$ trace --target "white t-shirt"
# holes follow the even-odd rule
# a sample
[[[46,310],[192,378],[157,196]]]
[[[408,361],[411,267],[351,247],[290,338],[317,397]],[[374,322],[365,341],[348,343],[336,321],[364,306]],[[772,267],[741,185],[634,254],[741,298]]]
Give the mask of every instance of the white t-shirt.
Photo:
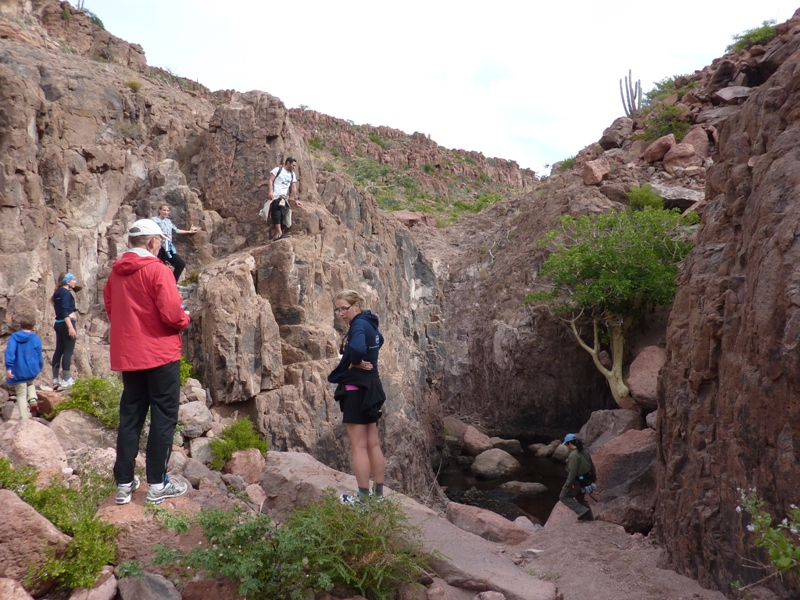
[[[270,172],[276,176],[273,183],[273,196],[287,195],[291,184],[297,181],[295,173],[284,168],[276,167]],[[280,174],[278,175],[279,170],[280,170]]]

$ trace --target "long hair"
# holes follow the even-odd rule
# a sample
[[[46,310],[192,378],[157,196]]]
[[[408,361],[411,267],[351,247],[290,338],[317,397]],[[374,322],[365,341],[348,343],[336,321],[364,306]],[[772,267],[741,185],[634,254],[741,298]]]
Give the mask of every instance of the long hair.
[[[54,293],[51,297],[50,302],[51,300],[51,304],[55,305],[55,294],[60,287],[62,286],[63,278],[66,276],[67,272],[65,271],[59,273],[56,283],[56,287],[54,291]]]
[[[579,452],[583,452],[584,448],[584,444],[582,440],[581,439],[576,437],[572,442],[575,445]]]

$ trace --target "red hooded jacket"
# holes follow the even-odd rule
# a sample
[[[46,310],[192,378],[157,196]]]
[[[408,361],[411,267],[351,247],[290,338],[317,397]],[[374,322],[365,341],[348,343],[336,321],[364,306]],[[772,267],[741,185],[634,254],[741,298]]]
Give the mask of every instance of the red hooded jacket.
[[[188,326],[191,320],[181,307],[181,297],[177,290],[172,272],[162,261],[152,255],[142,256],[135,251],[127,251],[113,264],[112,271],[103,291],[105,305],[110,321],[110,347],[111,367],[112,371],[136,371],[158,367],[180,359],[182,346],[180,332]]]

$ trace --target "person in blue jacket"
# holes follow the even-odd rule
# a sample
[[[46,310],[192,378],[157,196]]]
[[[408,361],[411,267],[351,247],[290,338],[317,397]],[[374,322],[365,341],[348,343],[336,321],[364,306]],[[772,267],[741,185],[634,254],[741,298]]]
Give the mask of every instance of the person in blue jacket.
[[[20,330],[13,333],[9,340],[5,353],[5,375],[7,384],[14,385],[21,420],[30,418],[31,414],[38,414],[37,396],[34,381],[41,371],[44,364],[41,339],[33,331],[35,320],[27,315],[19,318],[19,324]]]
[[[374,484],[373,492],[376,497],[382,497],[385,472],[385,459],[381,449],[377,425],[382,413],[382,407],[386,398],[378,372],[378,355],[384,339],[378,328],[379,321],[377,316],[364,308],[365,304],[364,298],[354,290],[343,290],[334,297],[335,313],[349,326],[348,333],[340,348],[342,356],[338,366],[328,375],[328,381],[337,385],[334,397],[340,404],[350,443],[353,467],[358,487],[358,496],[343,493],[340,498],[344,504],[357,504],[366,501],[370,494],[369,482],[371,473]]]
[[[66,272],[59,275],[58,283],[59,287],[55,291],[52,297],[55,314],[54,330],[56,335],[56,346],[52,360],[52,378],[53,387],[67,388],[72,386],[74,382],[71,373],[71,362],[77,336],[76,324],[77,314],[76,302],[72,290],[76,287],[77,281],[74,274]]]

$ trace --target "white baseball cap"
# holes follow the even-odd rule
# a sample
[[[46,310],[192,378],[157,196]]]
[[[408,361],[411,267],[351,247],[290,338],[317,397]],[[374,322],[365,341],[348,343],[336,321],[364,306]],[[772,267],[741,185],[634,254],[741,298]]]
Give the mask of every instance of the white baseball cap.
[[[140,219],[133,223],[128,231],[128,235],[132,237],[149,236],[159,236],[166,239],[166,237],[157,223],[150,219]]]

